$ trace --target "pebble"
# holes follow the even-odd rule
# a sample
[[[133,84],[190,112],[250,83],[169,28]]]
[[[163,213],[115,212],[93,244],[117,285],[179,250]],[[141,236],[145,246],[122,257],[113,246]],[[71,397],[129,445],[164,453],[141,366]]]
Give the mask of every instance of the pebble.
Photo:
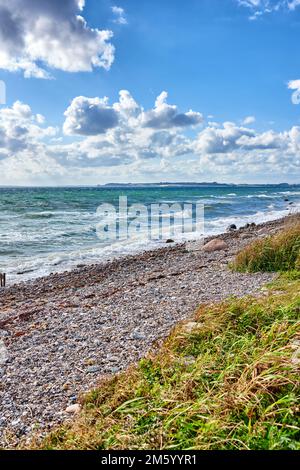
[[[145,335],[142,334],[138,332],[134,332],[131,336],[132,339],[140,340],[144,340],[145,339]]]
[[[96,365],[92,366],[87,367],[87,369],[86,369],[88,373],[95,373],[100,371],[101,369],[101,367]]]
[[[73,404],[69,406],[65,409],[66,413],[73,414],[78,414],[81,410],[81,405],[77,403],[78,404]]]
[[[2,365],[6,363],[8,361],[9,357],[7,348],[3,340],[0,340],[0,365]]]

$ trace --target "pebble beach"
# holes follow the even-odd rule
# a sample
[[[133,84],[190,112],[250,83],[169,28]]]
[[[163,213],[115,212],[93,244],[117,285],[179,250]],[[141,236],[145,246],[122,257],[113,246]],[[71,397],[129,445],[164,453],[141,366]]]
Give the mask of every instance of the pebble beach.
[[[238,251],[253,240],[280,231],[289,218],[281,219],[228,232],[216,237],[224,242],[221,250],[206,250],[197,241],[186,244],[166,244],[163,248],[117,259],[110,262],[95,264],[17,284],[0,290],[0,447],[11,448],[17,445],[21,439],[29,439],[33,432],[43,435],[57,425],[72,418],[81,395],[95,386],[103,376],[118,373],[137,361],[166,337],[177,323],[190,317],[200,304],[218,301],[230,296],[263,295],[263,286],[275,277],[272,273],[245,274],[230,272],[228,265]]]

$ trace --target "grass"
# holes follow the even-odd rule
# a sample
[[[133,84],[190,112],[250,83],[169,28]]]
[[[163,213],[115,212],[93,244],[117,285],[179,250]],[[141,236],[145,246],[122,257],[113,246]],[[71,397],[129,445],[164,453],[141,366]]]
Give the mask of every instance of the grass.
[[[242,250],[237,256],[233,266],[234,269],[241,272],[276,271],[288,271],[296,269],[300,270],[300,223],[299,218],[295,222],[291,224],[278,234],[260,239],[248,246],[247,248]]]
[[[258,297],[232,298],[222,303],[200,307],[192,320],[178,325],[156,354],[150,354],[137,365],[116,376],[107,378],[95,389],[82,398],[82,411],[72,424],[59,427],[40,442],[33,441],[29,448],[50,449],[176,449],[222,450],[237,449],[287,449],[300,450],[300,374],[300,271],[296,269],[294,243],[298,250],[298,230],[289,228],[287,233],[259,243],[245,250],[248,256],[240,254],[235,262],[238,269],[279,268],[294,268],[282,275]],[[268,261],[265,260],[266,245],[270,247]],[[282,254],[272,254],[276,246]]]

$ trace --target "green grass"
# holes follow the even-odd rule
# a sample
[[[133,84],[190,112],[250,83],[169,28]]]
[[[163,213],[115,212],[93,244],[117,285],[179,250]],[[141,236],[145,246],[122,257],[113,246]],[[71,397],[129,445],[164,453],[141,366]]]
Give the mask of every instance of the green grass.
[[[221,450],[234,449],[300,449],[300,274],[296,263],[299,238],[298,227],[294,226],[280,235],[256,243],[237,256],[235,267],[240,270],[276,270],[291,269],[279,277],[268,289],[264,289],[261,296],[238,299],[232,298],[222,303],[200,307],[191,321],[179,324],[156,354],[150,354],[137,365],[114,377],[109,377],[82,399],[83,410],[72,424],[60,427],[48,435],[42,442],[35,440],[25,448],[54,449],[179,449]],[[275,247],[280,251],[274,254]]]
[[[281,271],[300,270],[300,222],[298,217],[296,221],[288,226],[283,231],[276,235],[263,238],[256,241],[240,252],[237,256],[233,264],[234,269],[241,272],[276,271]]]
[[[281,277],[268,294],[261,298],[234,299],[218,305],[201,307],[194,318],[195,325],[183,324],[176,327],[157,355],[150,355],[128,371],[104,381],[82,399],[83,411],[71,426],[61,427],[47,436],[41,444],[32,443],[31,448],[56,449],[300,449],[299,378],[300,357],[299,352],[300,328],[300,280]]]

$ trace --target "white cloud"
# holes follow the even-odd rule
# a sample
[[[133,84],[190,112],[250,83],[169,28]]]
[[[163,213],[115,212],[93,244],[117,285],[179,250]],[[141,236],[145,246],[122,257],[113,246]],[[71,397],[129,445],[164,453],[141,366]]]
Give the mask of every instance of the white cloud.
[[[113,20],[115,24],[125,25],[128,23],[126,17],[125,11],[122,7],[116,6],[112,6],[112,11],[115,16],[114,20]]]
[[[109,129],[116,128],[120,124],[124,129],[145,128],[161,130],[166,129],[186,128],[200,124],[203,120],[202,114],[191,110],[185,113],[180,113],[177,106],[166,104],[167,92],[162,92],[156,99],[154,108],[145,112],[136,102],[127,90],[121,90],[119,96],[119,101],[110,106],[106,97],[102,98],[89,98],[81,96],[74,99],[65,113],[66,119],[63,127],[65,134],[72,135],[97,135],[105,133]]]
[[[118,122],[118,116],[116,111],[108,105],[108,98],[99,99],[101,98],[88,98],[81,96],[74,98],[71,104],[65,112],[66,119],[63,126],[64,133],[68,135],[96,135],[105,133],[109,129],[117,126]]]
[[[144,110],[126,90],[121,90],[118,101],[110,105],[107,99],[78,97],[73,100],[66,112],[64,130],[69,135],[74,133],[78,136],[73,141],[65,138],[59,130],[47,125],[43,116],[39,114],[34,114],[29,106],[17,101],[13,106],[0,109],[0,184],[93,184],[110,181],[151,181],[176,179],[181,180],[205,179],[240,181],[249,182],[249,173],[252,180],[271,181],[293,180],[300,171],[300,127],[295,126],[285,132],[275,132],[271,130],[261,133],[244,125],[240,126],[233,122],[210,123],[201,128],[196,136],[184,132],[193,125],[189,120],[187,126],[170,126],[170,120],[181,114],[175,105],[170,106],[174,111],[155,115],[161,124],[150,127],[145,125],[145,115],[166,105],[165,94],[159,96],[153,109]]]
[[[300,104],[300,80],[290,80],[288,84],[288,88],[294,91],[292,95],[292,100],[293,104]]]
[[[34,115],[30,107],[20,101],[16,101],[12,106],[0,109],[0,178],[1,184],[49,184],[52,180],[54,184],[58,175],[64,175],[64,167],[59,164],[56,159],[49,155],[47,142],[57,135],[58,129],[50,126],[46,127],[42,126],[42,117],[40,114]]]
[[[31,0],[0,0],[0,38],[1,42],[0,61],[0,68],[10,71],[24,71],[24,77],[50,78],[49,68],[59,69],[68,72],[91,71],[95,67],[110,68],[114,59],[114,47],[110,42],[112,35],[111,31],[90,28],[81,14],[86,0],[45,0],[41,1]]]
[[[248,116],[243,120],[243,124],[246,125],[250,125],[254,123],[255,123],[256,120],[254,116]]]
[[[163,91],[157,98],[155,102],[155,107],[151,110],[143,113],[141,117],[143,125],[150,128],[158,129],[177,128],[191,126],[195,126],[203,122],[203,117],[201,113],[195,112],[191,110],[185,113],[179,113],[176,105],[170,105],[166,102],[168,95],[167,91]]]
[[[253,13],[249,16],[249,20],[255,20],[262,16],[262,15],[280,11],[281,10],[292,11],[296,9],[300,4],[300,0],[236,0],[239,6],[246,7],[252,10]]]
[[[11,153],[17,153],[26,149],[35,147],[42,139],[56,135],[57,130],[52,127],[40,127],[41,115],[33,115],[30,107],[17,100],[11,108],[3,108],[0,112],[0,148],[2,156],[11,156]]]
[[[264,3],[264,0],[237,0],[240,5],[243,6],[249,7],[251,8],[255,7],[256,8],[260,6]]]
[[[281,134],[278,134],[271,130],[260,134],[252,135],[243,135],[238,139],[237,143],[238,147],[242,150],[270,150],[279,149],[284,147],[284,140]]]
[[[290,10],[294,10],[296,7],[300,5],[300,0],[292,0],[288,2],[288,6]]]
[[[217,154],[231,152],[239,148],[239,140],[242,136],[253,137],[255,134],[254,130],[236,126],[233,122],[225,122],[220,128],[215,122],[200,132],[195,142],[195,147],[196,151],[202,154]]]

